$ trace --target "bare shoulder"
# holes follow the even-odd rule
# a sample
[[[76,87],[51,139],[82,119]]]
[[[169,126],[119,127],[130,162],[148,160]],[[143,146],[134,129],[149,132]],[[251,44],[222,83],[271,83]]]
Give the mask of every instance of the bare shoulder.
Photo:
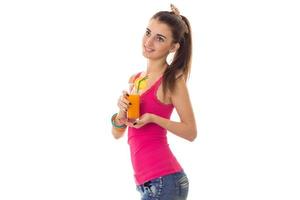
[[[185,75],[181,75],[176,78],[176,79],[174,91],[172,94],[172,96],[176,96],[181,95],[185,92],[187,92],[187,89],[186,80],[184,76]]]

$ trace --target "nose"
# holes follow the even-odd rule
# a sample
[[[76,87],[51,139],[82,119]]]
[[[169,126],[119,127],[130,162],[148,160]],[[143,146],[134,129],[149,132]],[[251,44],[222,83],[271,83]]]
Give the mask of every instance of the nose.
[[[153,38],[151,37],[147,37],[145,40],[145,46],[150,47],[152,46],[153,42]]]

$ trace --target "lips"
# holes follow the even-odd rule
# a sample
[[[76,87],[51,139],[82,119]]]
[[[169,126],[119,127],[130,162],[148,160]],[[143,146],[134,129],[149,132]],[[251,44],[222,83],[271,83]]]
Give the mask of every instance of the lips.
[[[144,48],[145,52],[146,52],[150,53],[154,51],[154,49],[146,47],[145,45]]]

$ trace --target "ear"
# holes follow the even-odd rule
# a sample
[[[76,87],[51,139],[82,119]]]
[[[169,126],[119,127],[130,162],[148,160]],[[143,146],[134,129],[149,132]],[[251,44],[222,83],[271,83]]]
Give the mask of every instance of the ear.
[[[169,53],[171,53],[175,52],[179,49],[180,45],[178,42],[173,44],[172,45],[172,46],[170,50],[169,49]]]

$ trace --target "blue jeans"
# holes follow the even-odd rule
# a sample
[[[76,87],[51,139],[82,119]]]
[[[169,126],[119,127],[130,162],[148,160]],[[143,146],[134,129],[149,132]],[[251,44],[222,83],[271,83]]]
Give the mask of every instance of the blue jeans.
[[[189,186],[189,182],[187,177],[184,171],[172,174],[160,177],[147,182],[141,185],[137,186],[137,190],[141,193],[141,200],[186,200],[187,198]]]

